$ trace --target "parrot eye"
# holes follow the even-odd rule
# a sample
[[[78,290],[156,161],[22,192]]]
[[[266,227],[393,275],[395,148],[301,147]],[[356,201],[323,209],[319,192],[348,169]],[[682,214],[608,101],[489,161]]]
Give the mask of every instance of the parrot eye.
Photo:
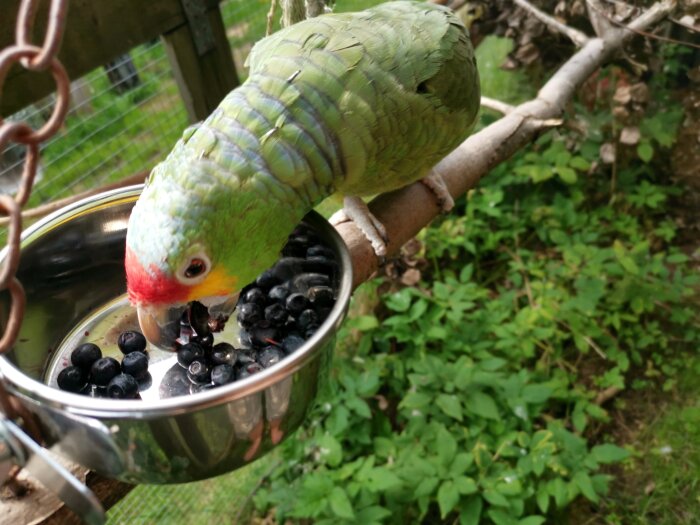
[[[185,278],[194,278],[200,275],[206,271],[207,267],[206,262],[199,258],[193,258],[189,263],[187,267],[184,272]]]
[[[177,279],[183,283],[183,284],[190,285],[196,284],[202,281],[211,269],[211,263],[208,257],[203,253],[201,252],[189,257],[176,274]]]

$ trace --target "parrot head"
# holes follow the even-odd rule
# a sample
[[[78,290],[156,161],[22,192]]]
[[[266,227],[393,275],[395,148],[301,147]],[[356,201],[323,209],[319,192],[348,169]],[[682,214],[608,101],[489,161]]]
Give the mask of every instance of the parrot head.
[[[179,319],[191,301],[200,301],[212,311],[230,315],[234,309],[238,291],[275,262],[288,234],[296,224],[282,213],[271,213],[271,203],[230,175],[225,185],[214,176],[216,169],[210,172],[206,162],[192,162],[179,158],[177,148],[167,160],[155,167],[132,211],[127,229],[125,263],[128,296],[132,305],[136,307],[142,331],[150,342],[164,348],[172,348],[177,335],[172,327],[165,332],[164,325],[179,325]],[[187,170],[187,176],[172,176],[172,170]],[[282,223],[274,219],[282,216]]]

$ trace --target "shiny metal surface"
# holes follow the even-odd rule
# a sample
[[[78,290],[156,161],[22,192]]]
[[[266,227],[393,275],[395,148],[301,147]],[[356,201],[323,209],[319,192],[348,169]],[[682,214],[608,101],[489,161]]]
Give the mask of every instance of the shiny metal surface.
[[[53,458],[46,451],[27,435],[16,424],[0,415],[0,443],[4,437],[7,443],[14,442],[14,454],[18,465],[24,468],[43,485],[55,494],[88,525],[100,525],[106,522],[106,518],[103,507],[93,492],[80,482],[64,467]]]
[[[227,472],[250,462],[271,449],[301,424],[320,386],[327,377],[336,331],[346,312],[350,297],[352,281],[350,259],[344,244],[333,228],[317,214],[312,214],[305,220],[335,251],[341,267],[336,305],[319,330],[303,347],[276,365],[244,380],[196,394],[164,399],[125,400],[97,399],[61,391],[41,382],[55,351],[76,326],[125,293],[123,264],[125,232],[129,214],[141,187],[132,187],[102,194],[60,210],[26,231],[23,237],[23,252],[18,275],[27,288],[27,311],[17,344],[7,356],[0,357],[0,372],[9,387],[39,418],[55,450],[104,475],[135,483],[167,483],[193,481]],[[7,296],[0,298],[0,321],[5,322],[7,315]]]

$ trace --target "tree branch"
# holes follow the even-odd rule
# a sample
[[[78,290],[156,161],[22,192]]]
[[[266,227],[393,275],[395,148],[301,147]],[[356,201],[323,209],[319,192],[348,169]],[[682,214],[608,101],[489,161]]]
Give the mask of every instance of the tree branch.
[[[501,101],[487,97],[481,97],[481,106],[485,108],[490,109],[505,115],[513,111],[516,107]]]
[[[612,30],[603,38],[592,38],[555,73],[539,92],[536,98],[520,105],[500,119],[467,139],[434,168],[442,175],[452,195],[457,198],[476,185],[480,178],[532,140],[540,129],[542,123],[561,118],[565,107],[585,80],[618,50],[632,35],[634,30],[642,30],[664,19],[676,6],[675,0],[664,0],[655,4],[629,24],[629,29]],[[401,246],[415,235],[440,213],[434,195],[420,182],[396,191],[378,196],[369,205],[371,211],[385,226],[389,237],[388,254],[397,253]],[[355,287],[369,279],[376,271],[379,263],[370,244],[351,221],[336,226],[350,250],[353,263]]]
[[[566,36],[578,47],[583,47],[589,38],[583,32],[559,22],[556,18],[542,11],[526,0],[513,0],[515,4],[526,10],[547,26],[548,28],[554,32],[560,33]]]

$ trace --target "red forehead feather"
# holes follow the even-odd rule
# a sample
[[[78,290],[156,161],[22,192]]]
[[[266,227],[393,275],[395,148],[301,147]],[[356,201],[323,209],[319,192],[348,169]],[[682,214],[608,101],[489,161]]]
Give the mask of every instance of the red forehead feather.
[[[188,288],[174,279],[166,277],[157,267],[152,266],[148,272],[141,264],[135,254],[127,247],[126,251],[125,262],[128,295],[132,304],[166,304],[187,302],[188,298]]]

